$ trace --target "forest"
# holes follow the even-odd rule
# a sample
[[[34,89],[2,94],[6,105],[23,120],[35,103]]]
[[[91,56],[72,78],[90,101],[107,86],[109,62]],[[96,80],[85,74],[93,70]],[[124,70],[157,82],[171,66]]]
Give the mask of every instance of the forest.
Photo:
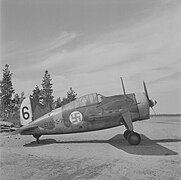
[[[10,119],[19,119],[19,115],[20,107],[22,102],[25,98],[24,91],[22,91],[19,95],[16,91],[13,86],[13,74],[10,70],[10,68],[8,64],[6,64],[4,68],[3,70],[2,68],[2,78],[0,81],[0,120],[2,120],[6,121]],[[36,85],[33,90],[32,88],[32,93],[30,94],[30,98],[32,98],[43,105],[46,106],[50,107],[51,109],[55,109],[64,105],[76,99],[77,95],[73,89],[72,87],[68,90],[66,96],[62,97],[64,98],[58,97],[55,101],[53,94],[53,86],[51,76],[47,69],[46,71],[45,69],[42,79],[42,81],[41,85]]]

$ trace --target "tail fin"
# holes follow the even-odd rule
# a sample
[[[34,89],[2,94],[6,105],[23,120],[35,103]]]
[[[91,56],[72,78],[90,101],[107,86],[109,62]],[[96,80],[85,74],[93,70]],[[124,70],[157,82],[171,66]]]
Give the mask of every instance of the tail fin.
[[[32,98],[28,97],[24,99],[21,105],[20,110],[20,122],[22,126],[26,125],[40,117],[44,115],[52,110],[51,108],[43,105],[38,102]]]
[[[20,124],[23,125],[23,126],[28,124],[28,123],[32,122],[33,118],[32,112],[31,101],[29,97],[27,98],[25,98],[22,103],[20,109]]]

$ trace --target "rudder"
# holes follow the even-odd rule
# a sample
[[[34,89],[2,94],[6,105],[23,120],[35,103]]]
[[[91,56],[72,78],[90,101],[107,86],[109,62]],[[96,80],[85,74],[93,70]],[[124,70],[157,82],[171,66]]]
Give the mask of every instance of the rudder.
[[[43,105],[38,102],[32,98],[28,97],[24,99],[21,105],[20,110],[20,122],[22,126],[24,126],[35,120],[51,111],[52,109],[49,107]]]
[[[43,105],[36,101],[35,99],[31,98],[31,104],[33,115],[33,120],[35,120],[40,117],[46,114],[52,110],[50,107]]]

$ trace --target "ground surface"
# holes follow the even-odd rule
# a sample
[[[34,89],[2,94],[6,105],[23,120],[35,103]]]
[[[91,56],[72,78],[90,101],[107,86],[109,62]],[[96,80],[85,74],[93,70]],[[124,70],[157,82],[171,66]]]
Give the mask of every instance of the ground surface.
[[[124,127],[120,127],[96,132],[78,134],[44,136],[41,137],[41,144],[37,144],[32,136],[8,135],[1,133],[1,144],[0,165],[1,169],[0,180],[10,180],[33,179],[38,180],[42,179],[59,180],[84,179],[109,180],[113,179],[118,180],[127,180],[132,179],[139,180],[154,179],[158,180],[181,179],[181,117],[154,117],[147,121],[138,122],[134,123],[135,130],[141,134],[142,140],[141,144],[137,146],[130,146],[123,138]]]

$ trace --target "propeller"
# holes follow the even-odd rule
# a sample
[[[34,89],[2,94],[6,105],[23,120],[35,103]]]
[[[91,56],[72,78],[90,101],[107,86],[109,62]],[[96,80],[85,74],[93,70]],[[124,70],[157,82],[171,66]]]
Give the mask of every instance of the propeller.
[[[158,115],[157,114],[153,107],[151,108],[154,113],[154,115]]]
[[[148,93],[145,82],[143,80],[143,83],[145,94],[149,103],[149,106],[153,109],[152,107],[156,105],[157,103],[157,101],[150,99]]]

